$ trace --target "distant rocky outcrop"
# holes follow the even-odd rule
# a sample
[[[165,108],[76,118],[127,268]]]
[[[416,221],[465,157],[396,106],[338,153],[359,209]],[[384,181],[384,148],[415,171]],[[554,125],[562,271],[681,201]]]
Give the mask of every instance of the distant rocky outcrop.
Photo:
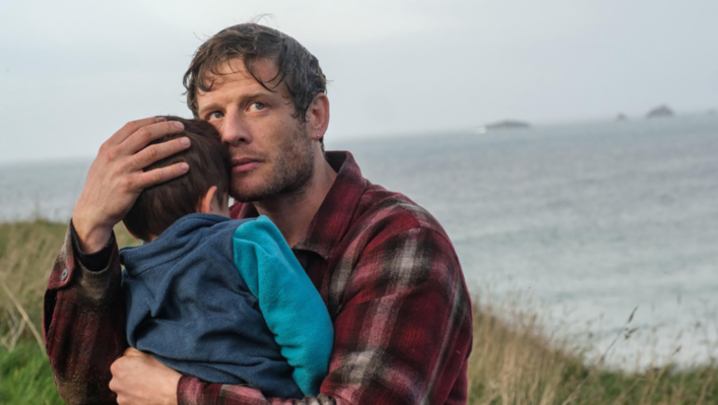
[[[646,117],[649,118],[658,118],[671,117],[675,115],[672,109],[671,109],[666,105],[661,105],[659,106],[654,108],[649,111]]]
[[[714,109],[710,109],[705,113],[710,116],[714,116],[718,115],[718,110]]]
[[[619,113],[616,117],[615,121],[627,121],[628,119],[628,118],[625,114],[621,113]]]
[[[531,127],[529,123],[517,120],[507,120],[509,119],[501,121],[487,124],[481,127],[476,131],[479,133],[485,133],[491,131],[496,131],[514,129],[523,129]]]

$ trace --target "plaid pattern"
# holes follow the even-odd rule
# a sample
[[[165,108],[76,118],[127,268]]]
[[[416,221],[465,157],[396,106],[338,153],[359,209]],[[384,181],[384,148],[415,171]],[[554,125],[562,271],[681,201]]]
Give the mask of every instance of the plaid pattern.
[[[430,214],[401,194],[390,192],[365,180],[350,153],[329,151],[326,158],[338,174],[333,186],[309,227],[306,238],[294,247],[294,252],[326,303],[335,328],[335,341],[328,374],[321,387],[319,396],[295,400],[264,397],[259,391],[247,387],[205,383],[193,377],[182,377],[178,389],[179,405],[282,404],[465,404],[467,399],[467,359],[471,348],[472,332],[470,301],[459,263],[451,243],[442,228]],[[115,251],[108,269],[92,274],[73,260],[71,242],[66,241],[53,270],[46,295],[44,328],[48,352],[58,388],[68,403],[112,403],[112,393],[107,389],[109,364],[124,350],[124,304],[118,287],[119,265]],[[232,217],[243,218],[258,215],[251,204],[236,204],[232,210]],[[62,272],[66,267],[70,276],[62,281]]]

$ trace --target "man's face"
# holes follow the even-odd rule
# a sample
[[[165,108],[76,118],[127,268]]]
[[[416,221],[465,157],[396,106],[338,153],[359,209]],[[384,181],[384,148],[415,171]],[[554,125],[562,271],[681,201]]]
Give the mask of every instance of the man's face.
[[[214,83],[211,91],[197,94],[199,118],[210,122],[218,129],[224,143],[228,145],[232,158],[232,168],[230,194],[237,200],[243,202],[260,201],[282,193],[288,193],[301,189],[313,176],[313,158],[312,143],[307,124],[301,122],[292,116],[295,112],[289,92],[283,83],[272,92],[264,88],[247,72],[241,59],[234,59],[219,69],[220,75],[213,77]],[[273,62],[262,60],[254,64],[255,73],[271,88],[274,83],[270,81],[277,73]]]

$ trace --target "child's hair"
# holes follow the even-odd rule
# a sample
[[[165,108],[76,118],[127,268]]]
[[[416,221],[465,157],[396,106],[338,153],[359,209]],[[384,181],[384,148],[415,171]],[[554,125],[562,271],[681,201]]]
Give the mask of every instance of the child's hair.
[[[215,197],[222,201],[228,192],[230,179],[231,161],[228,149],[222,144],[219,134],[212,124],[199,120],[190,120],[172,116],[166,116],[167,121],[178,121],[184,124],[184,131],[163,137],[149,144],[151,145],[182,137],[188,137],[192,143],[188,149],[154,163],[143,170],[147,171],[156,168],[165,167],[180,162],[188,162],[190,169],[186,174],[174,179],[148,188],[142,191],[133,206],[123,219],[124,224],[133,235],[145,241],[158,236],[178,219],[189,214],[198,212],[202,198],[213,185],[218,188]]]

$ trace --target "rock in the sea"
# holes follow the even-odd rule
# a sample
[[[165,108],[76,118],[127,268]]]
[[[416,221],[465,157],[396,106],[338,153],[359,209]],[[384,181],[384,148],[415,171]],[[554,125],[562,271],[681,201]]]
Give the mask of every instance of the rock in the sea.
[[[674,116],[674,113],[668,106],[664,105],[659,105],[661,106],[656,107],[649,111],[646,117],[649,118],[657,118],[670,117]]]
[[[628,118],[625,114],[621,113],[619,113],[616,118],[616,121],[624,121],[628,120]]]
[[[705,113],[710,116],[714,116],[718,115],[718,110],[714,109],[710,109]]]
[[[514,120],[504,120],[498,122],[487,124],[481,127],[476,131],[479,133],[485,133],[491,131],[505,130],[514,129],[522,129],[531,127],[528,123],[522,121]]]

